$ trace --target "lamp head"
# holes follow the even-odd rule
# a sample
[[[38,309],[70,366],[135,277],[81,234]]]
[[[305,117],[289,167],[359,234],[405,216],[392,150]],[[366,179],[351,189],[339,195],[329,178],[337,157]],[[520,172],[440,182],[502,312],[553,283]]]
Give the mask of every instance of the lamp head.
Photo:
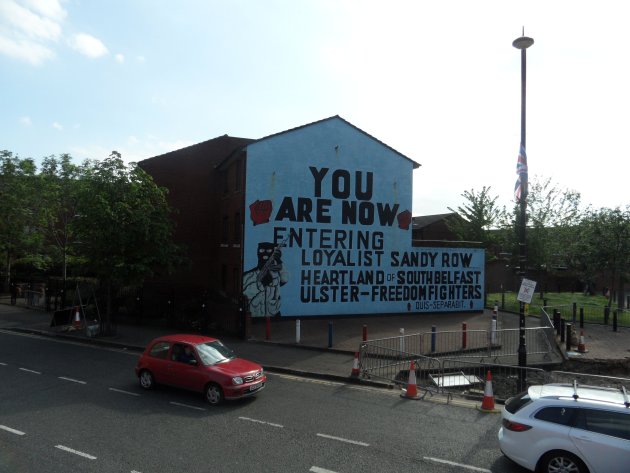
[[[530,46],[534,44],[534,42],[533,38],[528,37],[524,36],[521,36],[513,41],[512,45],[516,48],[522,50],[529,48]]]

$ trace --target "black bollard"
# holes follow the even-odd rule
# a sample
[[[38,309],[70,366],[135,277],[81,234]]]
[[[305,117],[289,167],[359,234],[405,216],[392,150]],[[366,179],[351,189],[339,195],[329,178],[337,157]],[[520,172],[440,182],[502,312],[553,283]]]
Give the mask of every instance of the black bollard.
[[[580,307],[580,328],[583,329],[584,327],[584,308],[582,307]]]
[[[571,345],[572,325],[571,323],[567,323],[566,326],[566,350],[567,352],[571,350]]]
[[[613,315],[613,331],[616,332],[618,331],[618,314],[617,310],[614,310]]]

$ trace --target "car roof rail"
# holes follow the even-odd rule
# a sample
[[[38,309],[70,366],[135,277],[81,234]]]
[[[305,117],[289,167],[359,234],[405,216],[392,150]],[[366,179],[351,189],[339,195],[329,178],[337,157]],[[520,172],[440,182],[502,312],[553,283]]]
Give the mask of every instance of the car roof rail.
[[[630,408],[630,401],[625,386],[621,385],[621,390],[623,394],[624,400],[624,404],[626,408]]]
[[[574,400],[577,400],[579,397],[577,391],[578,385],[577,380],[574,380],[573,384],[574,392],[573,396],[572,396]]]

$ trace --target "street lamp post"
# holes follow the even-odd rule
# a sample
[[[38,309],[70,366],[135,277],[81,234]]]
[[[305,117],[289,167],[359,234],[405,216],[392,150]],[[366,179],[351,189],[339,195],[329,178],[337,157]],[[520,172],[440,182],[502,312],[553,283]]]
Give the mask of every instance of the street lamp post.
[[[534,39],[524,36],[524,29],[523,35],[513,41],[512,45],[521,51],[521,123],[520,152],[524,156],[519,156],[519,160],[522,160],[521,165],[527,166],[525,153],[526,147],[526,50],[534,43]],[[527,207],[526,203],[528,191],[527,167],[519,176],[521,189],[519,201],[520,207],[518,227],[519,232],[519,270],[521,278],[525,278],[527,263],[526,232],[526,215]],[[525,367],[527,364],[527,353],[525,339],[525,303],[521,301],[519,312],[519,334],[518,363],[519,367]],[[522,374],[520,378],[521,389],[524,389],[525,381],[524,370],[521,370]]]

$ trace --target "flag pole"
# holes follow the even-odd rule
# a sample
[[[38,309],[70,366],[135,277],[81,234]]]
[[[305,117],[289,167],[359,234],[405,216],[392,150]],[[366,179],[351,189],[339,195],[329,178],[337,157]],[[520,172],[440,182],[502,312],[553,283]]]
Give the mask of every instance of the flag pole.
[[[526,275],[527,259],[526,235],[528,180],[527,171],[519,175],[521,188],[519,202],[520,206],[518,231],[519,237],[519,271],[522,280]],[[512,45],[521,51],[521,148],[526,151],[526,50],[534,43],[534,39],[524,36],[524,27],[522,36],[514,40]],[[527,353],[525,339],[525,306],[524,302],[520,302],[519,317],[519,334],[518,363],[519,367],[523,367],[527,366]],[[520,390],[525,389],[526,380],[525,375],[525,371],[521,369],[521,374],[519,377]]]

